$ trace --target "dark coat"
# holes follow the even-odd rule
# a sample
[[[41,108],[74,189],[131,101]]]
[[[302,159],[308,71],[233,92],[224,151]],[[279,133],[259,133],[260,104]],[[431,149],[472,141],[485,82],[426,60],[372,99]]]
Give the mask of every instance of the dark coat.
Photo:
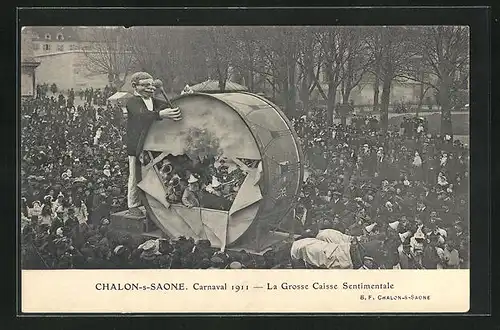
[[[142,150],[147,132],[151,124],[156,120],[161,120],[159,113],[160,110],[167,107],[166,103],[153,97],[153,111],[149,111],[141,97],[135,95],[129,99],[126,104],[127,114],[127,134],[126,136],[127,152],[129,156],[138,156]]]

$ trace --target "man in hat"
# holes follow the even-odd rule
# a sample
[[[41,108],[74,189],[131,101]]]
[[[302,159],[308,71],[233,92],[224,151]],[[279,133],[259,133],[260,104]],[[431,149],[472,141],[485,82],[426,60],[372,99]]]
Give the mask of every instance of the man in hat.
[[[212,176],[212,180],[211,184],[207,185],[205,189],[206,189],[206,191],[213,195],[221,197],[222,196],[221,185],[221,184],[217,178],[218,177]]]
[[[363,257],[363,265],[358,269],[362,270],[365,270],[378,269],[378,267],[373,257],[367,255]]]
[[[56,201],[52,204],[52,208],[54,212],[55,214],[55,212],[59,207],[63,205],[64,197],[64,195],[61,190],[58,195]]]
[[[111,256],[110,260],[114,268],[119,269],[125,269],[130,268],[130,255],[131,255],[130,251],[126,246],[122,245],[117,245],[113,250],[112,256]]]
[[[149,240],[144,243],[138,247],[138,248],[142,250],[141,254],[140,255],[140,259],[142,262],[145,268],[156,268],[157,262],[157,257],[162,254],[159,251],[159,242],[154,240]]]
[[[200,207],[200,203],[198,194],[199,194],[198,178],[197,178],[192,174],[191,174],[188,180],[188,186],[184,191],[182,197],[182,201],[183,205],[189,208],[196,207]]]
[[[64,221],[63,217],[64,215],[64,211],[63,206],[59,206],[56,210],[56,216],[52,221],[50,228],[50,230],[53,234],[58,228],[62,228],[64,225]]]
[[[130,214],[142,215],[142,211],[138,208],[141,204],[139,196],[139,189],[137,186],[137,160],[142,151],[143,146],[146,134],[150,126],[155,120],[170,119],[177,121],[181,119],[181,114],[178,108],[167,108],[165,103],[153,97],[155,90],[153,78],[151,75],[145,72],[135,72],[131,78],[131,82],[134,89],[134,96],[129,99],[126,104],[127,112],[127,138],[126,143],[129,162],[128,196],[127,201]]]
[[[401,269],[417,269],[418,265],[411,251],[411,246],[409,240],[406,239],[403,243],[401,248],[399,251],[399,265]]]

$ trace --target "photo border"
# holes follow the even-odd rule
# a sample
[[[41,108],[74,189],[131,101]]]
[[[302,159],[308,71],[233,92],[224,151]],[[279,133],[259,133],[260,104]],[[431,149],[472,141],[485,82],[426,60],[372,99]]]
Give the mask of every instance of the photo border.
[[[19,25],[225,25],[469,25],[471,34],[470,85],[471,104],[477,109],[483,109],[480,115],[470,115],[471,137],[470,141],[471,155],[470,210],[471,218],[480,219],[470,223],[471,240],[470,244],[471,310],[465,315],[478,314],[486,315],[491,312],[490,300],[491,284],[491,230],[490,197],[490,159],[489,142],[491,113],[490,108],[490,43],[491,13],[486,7],[465,8],[397,7],[359,8],[256,8],[247,9],[168,8],[141,9],[134,8],[118,9],[88,8],[78,9],[78,15],[69,14],[76,9],[24,9],[17,12]],[[17,240],[15,246],[17,268],[15,274],[17,289],[16,307],[18,316],[32,318],[33,314],[20,314],[20,286],[19,245]],[[88,316],[108,317],[135,316],[145,315],[149,317],[162,316],[207,316],[207,314],[137,314],[133,313],[128,315],[84,314]],[[348,313],[350,314],[321,314],[320,316],[330,315],[357,316],[376,318],[378,314]],[[311,314],[294,313],[290,314],[242,314],[246,316],[271,316],[275,315],[296,316],[307,316]],[[17,179],[19,174],[19,148],[16,148],[16,167]],[[234,313],[221,313],[210,316],[242,316]],[[15,203],[17,211],[20,195],[17,181],[16,187],[17,197]],[[42,314],[46,316],[72,316],[76,314]],[[17,64],[16,88],[19,89],[19,66]],[[440,315],[434,313],[416,314],[416,316]],[[17,111],[17,133],[19,132],[19,111]],[[18,64],[19,43],[16,42],[17,55],[16,62]],[[379,314],[399,317],[406,314]],[[16,93],[18,107],[20,100],[19,93]],[[19,241],[19,228],[16,228],[17,237]],[[21,143],[16,135],[17,146]],[[21,31],[18,25],[15,32]]]

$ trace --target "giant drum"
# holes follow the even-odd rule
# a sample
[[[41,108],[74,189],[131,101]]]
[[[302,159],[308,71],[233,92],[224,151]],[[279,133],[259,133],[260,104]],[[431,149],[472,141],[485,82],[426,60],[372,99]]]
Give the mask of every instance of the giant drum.
[[[209,94],[198,93],[181,95],[171,101],[182,110],[183,119],[177,122],[166,120],[156,121],[150,128],[145,139],[143,153],[150,155],[147,162],[143,161],[138,185],[142,192],[144,205],[151,220],[167,235],[173,238],[181,236],[210,240],[212,246],[221,248],[233,246],[242,242],[255,240],[255,231],[251,230],[260,224],[277,224],[287,216],[296,203],[303,179],[303,157],[297,136],[291,124],[278,107],[263,97],[245,92]],[[225,159],[232,159],[244,167],[242,160],[250,160],[259,165],[252,168],[246,166],[246,175],[228,211],[217,210],[201,207],[188,208],[181,204],[173,204],[168,202],[165,195],[165,187],[157,170],[150,160],[159,159],[166,155],[182,155],[191,138],[193,130],[208,132],[217,139]]]

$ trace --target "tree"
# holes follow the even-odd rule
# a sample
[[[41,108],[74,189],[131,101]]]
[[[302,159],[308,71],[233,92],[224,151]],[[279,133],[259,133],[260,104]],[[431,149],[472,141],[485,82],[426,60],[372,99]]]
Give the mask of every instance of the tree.
[[[402,26],[397,27],[379,27],[371,29],[372,37],[367,39],[369,48],[375,56],[374,61],[376,69],[372,73],[376,74],[376,80],[379,79],[382,83],[382,93],[381,97],[380,114],[381,128],[386,131],[388,127],[388,112],[392,82],[397,78],[404,79],[408,73],[410,60],[419,54],[413,46],[413,40],[415,36],[410,29]]]
[[[369,71],[374,60],[373,54],[371,54],[369,45],[365,42],[368,31],[362,28],[351,28],[347,30],[346,37],[348,39],[346,53],[347,58],[346,62],[342,68],[342,83],[341,81],[342,101],[343,104],[348,104],[351,92],[355,87],[359,85],[365,74]]]
[[[127,44],[124,37],[124,28],[116,27],[94,27],[87,28],[85,38],[89,42],[87,46],[83,47],[83,52],[85,56],[86,66],[90,72],[100,74],[106,74],[110,85],[120,89],[123,86],[133,64],[133,57]]]
[[[299,97],[302,103],[303,109],[305,110],[309,108],[309,101],[311,93],[317,88],[323,60],[323,53],[318,38],[318,34],[316,30],[312,28],[305,29],[299,40],[299,47],[297,61],[299,68],[298,83],[299,81]]]
[[[436,89],[441,109],[441,133],[453,136],[451,116],[451,102],[454,86],[454,79],[457,72],[467,71],[469,66],[469,29],[465,26],[435,26],[430,27],[424,27],[414,28],[418,36],[415,40],[415,45],[422,55],[423,71],[433,75],[438,79],[435,83],[429,81],[424,82]],[[414,71],[410,78],[419,81],[418,75]]]
[[[208,53],[210,73],[217,79],[220,92],[224,92],[227,80],[229,76],[229,72],[236,49],[236,41],[234,28],[230,27],[212,27],[207,30],[205,30],[208,43],[208,47],[206,49]]]
[[[318,80],[317,82],[317,87],[320,94],[327,102],[327,123],[329,127],[333,126],[333,121],[334,109],[336,101],[336,92],[343,79],[343,75],[345,74],[345,66],[350,56],[354,55],[348,52],[349,44],[352,40],[350,38],[351,28],[343,27],[329,27],[319,33],[321,48],[324,56],[323,65],[323,69],[326,76],[328,87],[328,92],[326,93]],[[345,124],[345,113],[342,116],[342,123]]]
[[[280,103],[284,105],[284,111],[289,114],[295,113],[296,99],[296,75],[298,42],[298,38],[296,35],[298,29],[290,27],[277,27],[272,29],[262,29],[257,30],[259,38],[255,45],[258,50],[255,62],[258,63],[252,68],[271,85],[273,92],[273,99],[276,99],[276,94],[280,94]]]

